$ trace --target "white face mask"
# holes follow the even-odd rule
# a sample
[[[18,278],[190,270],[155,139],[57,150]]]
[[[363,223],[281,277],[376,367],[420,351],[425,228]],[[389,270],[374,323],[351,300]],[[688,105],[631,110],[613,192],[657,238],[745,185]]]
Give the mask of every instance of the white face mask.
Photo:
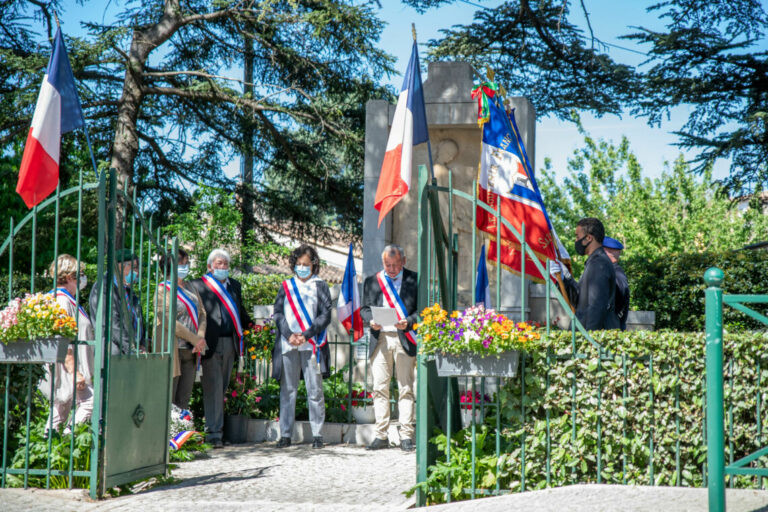
[[[87,285],[87,275],[83,274],[79,276],[78,285],[79,290],[83,290]]]

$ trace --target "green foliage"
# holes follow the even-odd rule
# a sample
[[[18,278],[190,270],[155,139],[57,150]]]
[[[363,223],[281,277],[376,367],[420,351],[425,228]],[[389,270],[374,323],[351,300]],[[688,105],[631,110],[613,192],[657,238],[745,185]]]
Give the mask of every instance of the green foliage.
[[[49,460],[48,453],[49,441],[46,437],[47,421],[47,402],[41,400],[37,405],[39,413],[32,416],[29,435],[30,435],[28,457],[25,449],[26,445],[27,426],[23,423],[14,434],[17,447],[11,458],[10,467],[14,469],[24,469],[27,464],[30,469],[44,470],[48,468]],[[71,443],[71,435],[65,434],[60,430],[52,434],[50,441],[50,470],[69,471],[70,452],[73,458],[72,469],[78,471],[90,471],[91,449],[94,437],[89,423],[75,424],[74,433],[74,444]],[[69,489],[69,480],[67,476],[50,476],[50,489]],[[28,483],[31,487],[46,488],[46,476],[30,475]],[[25,484],[23,475],[8,475],[7,483],[9,487],[21,487]],[[89,477],[72,477],[72,488],[89,488]]]
[[[725,293],[736,294],[768,294],[768,251],[752,250],[728,252],[706,252],[698,254],[674,254],[651,261],[639,255],[626,260],[624,265],[631,288],[633,309],[656,311],[656,328],[665,328],[686,331],[701,331],[704,327],[704,291],[706,286],[703,280],[704,271],[713,266],[720,268],[725,274],[723,286]],[[763,329],[763,325],[732,308],[724,307],[724,324],[728,330]],[[754,308],[760,312],[764,310],[756,303]]]
[[[244,274],[239,278],[242,285],[242,296],[243,302],[246,307],[251,307],[257,305],[273,305],[280,287],[283,281],[291,276],[287,275],[277,274],[264,275],[258,274]]]
[[[35,408],[35,398],[37,385],[44,373],[42,364],[25,364],[23,365],[0,365],[0,405],[4,411],[4,398],[7,391],[9,397],[8,406],[9,413],[7,426],[9,433],[17,432],[26,421],[27,405],[28,394],[32,404]],[[0,451],[5,447],[10,453],[16,449],[18,438],[14,436],[9,436],[8,447],[0,446]],[[6,391],[6,376],[10,385]],[[0,435],[0,443],[4,442]]]
[[[242,216],[235,199],[235,195],[222,189],[209,186],[201,183],[194,195],[194,207],[175,216],[164,230],[167,235],[179,237],[182,244],[190,244],[191,276],[198,276],[207,272],[207,258],[211,250],[218,248],[227,248],[232,258],[231,267],[235,268],[250,264],[265,263],[275,263],[280,258],[288,254],[289,250],[268,240],[260,241],[253,236],[244,244],[240,243],[239,231],[242,220]]]
[[[501,412],[501,456],[497,461],[492,430],[497,418],[492,408],[486,415],[478,456],[478,488],[492,490],[498,478],[502,490],[522,491],[522,472],[524,468],[526,490],[583,483],[702,486],[707,449],[703,435],[705,374],[704,334],[667,331],[594,331],[592,336],[609,351],[601,351],[579,336],[573,353],[570,332],[557,331],[542,341],[542,350],[526,354],[525,372],[505,382],[500,391]],[[742,332],[724,336],[724,381],[726,414],[734,420],[726,426],[726,458],[738,459],[762,447],[763,441],[758,433],[758,403],[768,371],[768,332]],[[457,498],[461,494],[455,479],[466,486],[471,438],[467,431],[454,433],[450,464],[444,458],[445,434],[432,438],[443,453],[428,471],[429,502],[445,500],[437,488],[450,486]],[[735,487],[753,487],[753,477],[734,477]],[[764,425],[768,415],[762,407],[760,420]],[[765,457],[756,462],[761,467],[766,465]],[[526,455],[523,469],[523,442]]]
[[[547,160],[539,178],[539,185],[555,229],[571,254],[577,269],[582,268],[584,258],[575,255],[572,247],[576,222],[583,217],[596,217],[602,219],[608,235],[621,241],[625,245],[624,258],[632,261],[661,259],[675,253],[700,253],[706,251],[726,251],[740,248],[749,243],[764,240],[768,233],[768,217],[756,208],[737,209],[721,190],[709,184],[712,178],[707,172],[702,179],[692,176],[688,165],[679,156],[670,170],[653,180],[644,176],[626,136],[616,145],[609,141],[595,141],[581,127],[578,116],[573,115],[584,137],[584,147],[575,151],[573,157],[568,160],[568,174],[559,185]],[[632,271],[628,264],[625,268],[629,277]]]

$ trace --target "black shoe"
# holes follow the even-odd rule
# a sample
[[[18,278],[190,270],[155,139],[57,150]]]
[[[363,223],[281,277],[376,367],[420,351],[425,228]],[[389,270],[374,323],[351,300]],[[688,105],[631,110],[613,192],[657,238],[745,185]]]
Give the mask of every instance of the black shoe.
[[[415,446],[413,441],[410,439],[403,439],[400,446],[402,450],[406,452],[410,452],[415,450]]]
[[[319,448],[323,448],[324,446],[323,440],[321,436],[316,436],[318,437],[313,437],[313,439],[312,448],[319,449]]]
[[[279,448],[285,448],[291,446],[291,438],[287,437],[281,437],[279,441],[277,442],[276,447]]]
[[[366,447],[367,450],[378,450],[388,448],[389,446],[388,440],[387,440],[376,438],[371,444]]]
[[[223,443],[221,439],[215,439],[211,441],[212,447],[215,449],[221,449],[224,447]]]

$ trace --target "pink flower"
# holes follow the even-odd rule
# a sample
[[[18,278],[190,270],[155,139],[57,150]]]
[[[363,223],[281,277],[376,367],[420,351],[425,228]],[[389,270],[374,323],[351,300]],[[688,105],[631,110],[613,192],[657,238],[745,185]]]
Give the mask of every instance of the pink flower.
[[[262,397],[261,396],[257,396],[255,399],[255,403],[259,403],[262,399]]]
[[[233,398],[237,397],[237,391],[235,390],[233,390],[231,394],[231,395]]]
[[[341,406],[342,411],[346,411],[346,408],[342,403]]]

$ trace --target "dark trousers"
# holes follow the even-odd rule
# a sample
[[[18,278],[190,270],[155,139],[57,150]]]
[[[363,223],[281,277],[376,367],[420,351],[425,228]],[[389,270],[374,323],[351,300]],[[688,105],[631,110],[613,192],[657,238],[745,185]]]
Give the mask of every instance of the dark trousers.
[[[219,338],[215,353],[210,358],[202,360],[202,380],[206,441],[222,440],[224,417],[224,395],[228,386],[235,358],[235,352],[234,337]]]
[[[195,379],[196,372],[197,354],[186,348],[179,348],[178,352],[181,375],[173,379],[173,386],[172,403],[183,410],[189,410],[189,403],[191,396]]]

